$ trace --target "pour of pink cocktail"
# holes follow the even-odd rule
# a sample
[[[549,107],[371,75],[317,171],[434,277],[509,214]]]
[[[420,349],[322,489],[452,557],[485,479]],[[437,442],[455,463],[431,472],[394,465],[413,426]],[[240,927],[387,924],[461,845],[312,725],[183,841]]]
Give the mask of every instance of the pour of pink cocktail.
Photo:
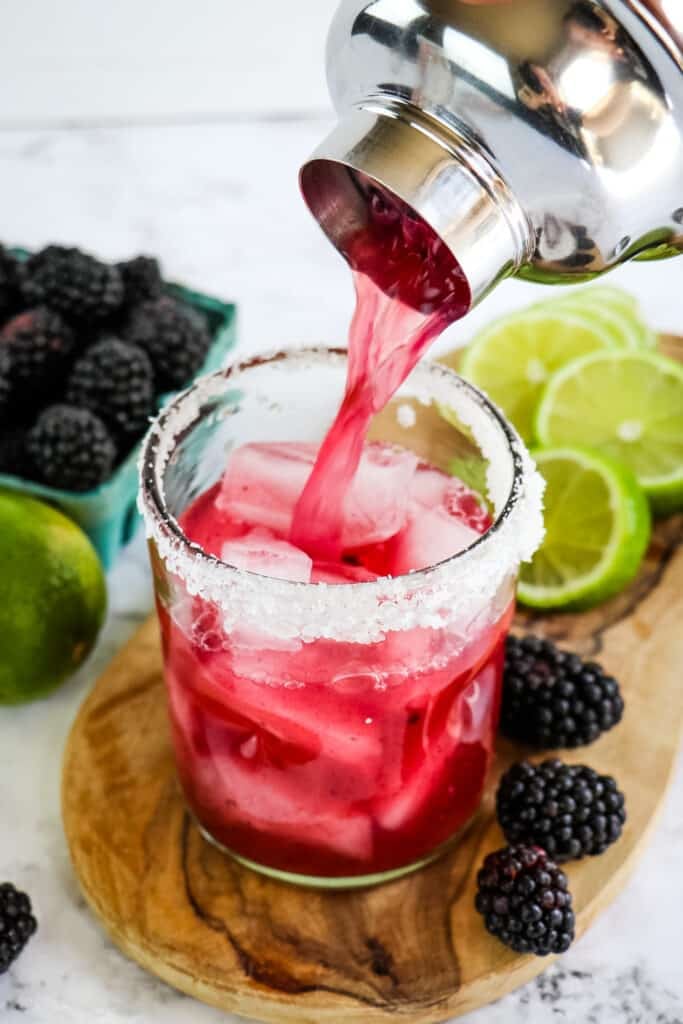
[[[376,643],[345,643],[327,639],[274,641],[268,629],[224,632],[218,609],[197,596],[171,611],[159,603],[171,716],[179,773],[189,806],[207,833],[227,849],[254,863],[287,873],[333,878],[376,875],[423,860],[461,828],[477,808],[492,750],[498,712],[504,639],[511,609],[462,638],[456,631],[418,628],[390,633]],[[337,561],[322,560],[288,540],[297,503],[315,462],[314,444],[247,444],[234,450],[222,481],[199,497],[181,517],[186,537],[240,569],[284,579],[336,586],[342,602],[346,584],[371,581],[379,574],[401,574],[440,562],[472,544],[491,524],[482,501],[458,480],[420,463],[411,452],[379,444],[366,445],[340,517],[341,552]]]
[[[444,368],[416,368],[414,378],[422,381],[407,419],[420,418],[431,400],[461,409],[463,428],[452,435],[487,474],[496,525],[482,496],[405,448],[366,440],[372,420],[404,382],[431,340],[470,307],[470,289],[457,261],[428,225],[392,196],[358,174],[356,184],[367,211],[366,224],[347,245],[358,300],[350,332],[346,381],[338,412],[321,442],[322,423],[329,423],[329,385],[339,394],[340,360],[331,352],[276,354],[208,379],[170,405],[148,439],[142,463],[142,505],[150,535],[177,765],[187,802],[207,836],[254,867],[314,884],[364,884],[410,870],[432,856],[466,824],[478,806],[493,747],[499,706],[504,642],[512,614],[515,573],[540,536],[540,492],[534,482],[527,498],[523,478],[534,473],[516,438],[485,399]],[[442,468],[454,453],[434,450]],[[287,370],[304,376],[288,384]],[[533,538],[522,517],[528,512]]]
[[[431,227],[402,202],[359,173],[356,184],[365,192],[368,216],[366,224],[348,248],[356,295],[356,306],[349,332],[349,359],[345,392],[339,409],[317,455],[315,466],[297,505],[292,528],[293,541],[329,558],[338,557],[342,545],[340,507],[358,468],[364,440],[373,415],[382,410],[412,370],[429,345],[449,324],[466,314],[472,299],[468,283],[456,259]]]

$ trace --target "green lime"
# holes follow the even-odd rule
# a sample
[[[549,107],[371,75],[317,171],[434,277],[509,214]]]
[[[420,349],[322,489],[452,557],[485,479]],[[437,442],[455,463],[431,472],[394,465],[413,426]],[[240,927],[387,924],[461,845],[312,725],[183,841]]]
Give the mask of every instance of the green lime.
[[[634,297],[620,289],[609,286],[596,286],[573,291],[552,301],[563,308],[572,309],[602,325],[611,334],[616,346],[633,350],[653,348],[657,342],[657,336],[647,325],[642,318],[638,304]]]
[[[639,303],[632,294],[618,287],[604,284],[599,284],[558,292],[558,297],[561,301],[576,302],[618,310],[628,317],[635,318],[640,318]]]
[[[624,467],[588,450],[566,447],[533,452],[538,468],[546,481],[545,504],[545,536],[542,544],[530,562],[521,566],[518,595],[521,602],[535,608],[577,610],[586,609],[616,594],[636,575],[650,537],[650,516],[648,502],[632,474]]]
[[[656,347],[657,337],[654,331],[645,323],[637,300],[629,293],[620,288],[614,288],[608,285],[598,285],[591,288],[583,288],[570,293],[564,300],[587,315],[596,316],[600,322],[610,326],[615,333],[615,339],[620,347],[636,349]]]
[[[661,355],[649,352],[598,352],[573,361],[557,372],[547,384],[537,410],[535,428],[538,441],[545,446],[571,444],[586,445],[626,465],[633,473],[658,512],[669,512],[683,507],[683,366]]]
[[[545,383],[555,370],[569,361],[588,352],[616,347],[612,335],[596,322],[574,311],[549,306],[541,309],[537,307],[502,318],[478,334],[464,354],[461,366],[462,375],[483,389],[505,413],[525,440],[530,440],[535,406]],[[447,419],[448,410],[442,410]]]
[[[594,285],[574,293],[581,303],[585,303],[595,308],[608,309],[614,313],[619,313],[626,320],[630,322],[630,327],[636,342],[635,348],[656,348],[658,341],[658,336],[648,325],[645,321],[637,299],[630,293],[618,287],[606,285]]]
[[[0,565],[2,569],[2,600],[0,604],[0,636],[2,640],[2,656],[0,660],[0,704],[20,703],[42,695],[55,688],[80,665],[93,646],[103,620],[106,604],[106,589],[103,571],[92,545],[81,529],[57,510],[41,502],[22,495],[0,491]]]
[[[489,510],[493,511],[488,495],[488,463],[482,457],[455,457],[448,463],[448,472],[459,479],[480,498],[482,502]]]

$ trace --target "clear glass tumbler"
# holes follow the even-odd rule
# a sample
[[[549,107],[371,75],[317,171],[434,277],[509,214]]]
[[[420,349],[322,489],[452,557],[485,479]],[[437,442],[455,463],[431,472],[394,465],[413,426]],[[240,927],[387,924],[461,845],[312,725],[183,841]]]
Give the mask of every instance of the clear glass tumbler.
[[[205,836],[241,862],[266,874],[309,885],[344,887],[376,883],[411,871],[438,855],[464,829],[478,808],[494,744],[500,700],[504,641],[513,613],[515,580],[520,561],[531,556],[542,535],[542,484],[526,451],[511,427],[480,393],[441,365],[424,363],[417,368],[389,406],[373,422],[370,438],[403,445],[433,466],[483,480],[494,521],[489,530],[464,551],[435,566],[397,577],[343,585],[291,582],[239,570],[190,543],[178,523],[184,510],[219,481],[232,448],[253,441],[320,441],[344,392],[346,353],[329,350],[299,350],[260,358],[207,377],[169,404],[151,428],[141,458],[141,505],[148,531],[162,641],[169,710],[179,778],[188,805]],[[451,409],[449,424],[437,413],[436,404]]]

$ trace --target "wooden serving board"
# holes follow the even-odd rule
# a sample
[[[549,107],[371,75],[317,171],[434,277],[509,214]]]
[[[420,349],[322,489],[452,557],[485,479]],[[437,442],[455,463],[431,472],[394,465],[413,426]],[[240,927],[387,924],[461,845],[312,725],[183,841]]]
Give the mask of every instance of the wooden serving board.
[[[215,1006],[272,1024],[364,1024],[400,1020],[417,1024],[445,1021],[496,999],[543,971],[550,960],[516,955],[487,934],[473,906],[476,873],[484,855],[504,843],[493,816],[493,795],[501,769],[526,751],[502,742],[479,818],[452,853],[415,875],[374,889],[334,893],[290,887],[243,869],[203,840],[186,811],[176,782],[167,724],[157,627],[150,619],[110,666],[82,706],[66,747],[63,774],[63,817],[74,868],[87,900],[116,943],[129,956],[173,986]],[[592,613],[570,616],[520,616],[518,623],[598,660],[620,679],[627,706],[622,723],[592,746],[562,756],[616,776],[627,798],[628,822],[622,839],[601,857],[568,865],[580,935],[624,886],[648,838],[672,772],[682,728],[683,606],[683,516],[659,524],[640,576],[626,592]]]
[[[180,990],[219,1007],[275,1024],[367,1024],[398,1019],[423,1024],[445,1020],[496,999],[546,968],[549,960],[514,955],[486,933],[473,907],[476,870],[486,852],[503,844],[493,816],[492,797],[499,771],[524,751],[503,743],[480,816],[454,852],[417,874],[373,890],[335,893],[298,889],[262,877],[237,865],[203,840],[185,810],[175,778],[166,718],[157,625],[150,619],[112,663],[83,705],[67,744],[63,774],[63,816],[74,867],[86,898],[119,947],[143,966]],[[580,934],[623,887],[646,842],[670,778],[681,731],[683,644],[683,518],[660,525],[641,576],[629,591],[601,609],[584,616],[521,619],[519,624],[546,634],[587,655],[598,657],[621,680],[627,708],[622,723],[592,746],[567,755],[617,777],[627,797],[628,821],[623,838],[603,856],[568,866]]]

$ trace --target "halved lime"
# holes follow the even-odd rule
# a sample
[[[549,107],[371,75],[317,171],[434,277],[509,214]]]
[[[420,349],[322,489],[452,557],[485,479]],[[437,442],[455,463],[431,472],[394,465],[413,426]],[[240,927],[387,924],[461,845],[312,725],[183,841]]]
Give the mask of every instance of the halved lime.
[[[616,348],[614,339],[602,325],[575,311],[548,306],[532,308],[500,319],[477,335],[463,356],[461,374],[484,390],[505,413],[525,440],[530,440],[535,406],[545,383],[555,370],[576,357],[595,350]],[[447,419],[448,410],[442,410]]]
[[[546,446],[570,444],[585,445],[625,464],[633,473],[658,512],[666,513],[683,507],[683,366],[664,356],[648,352],[621,352],[613,351],[589,354],[566,365],[553,376],[545,388],[535,417],[535,432],[539,443]]]
[[[624,467],[589,450],[566,447],[533,452],[539,470],[546,480],[545,505],[545,538],[532,560],[521,567],[518,594],[520,602],[532,607],[547,609],[583,610],[601,602],[619,592],[636,575],[650,537],[650,516],[648,503],[634,476]]]

